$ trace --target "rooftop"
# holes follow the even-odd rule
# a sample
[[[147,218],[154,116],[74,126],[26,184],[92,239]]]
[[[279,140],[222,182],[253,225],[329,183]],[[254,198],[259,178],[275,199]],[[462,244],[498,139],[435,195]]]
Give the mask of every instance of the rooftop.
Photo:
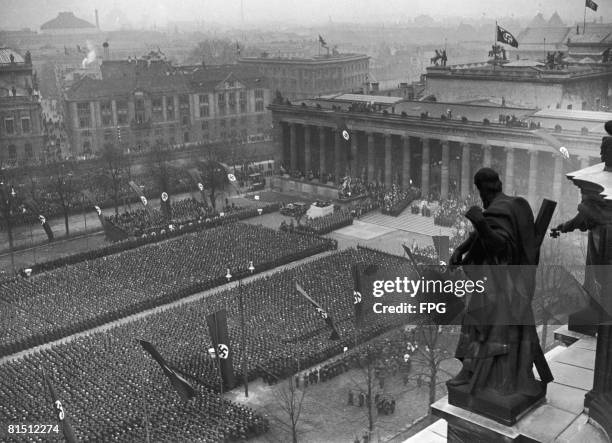
[[[102,79],[93,79],[89,77],[85,77],[76,82],[66,93],[68,100],[93,99],[130,94],[137,90],[149,93],[161,93],[165,92],[184,93],[192,91],[210,91],[222,82],[237,81],[251,88],[260,87],[265,87],[265,81],[259,72],[252,68],[233,65],[222,65],[206,67],[200,66],[174,66],[166,62],[151,62],[133,60],[132,62],[124,61],[103,62],[101,67]]]
[[[339,54],[321,55],[310,57],[275,57],[270,55],[257,57],[241,57],[238,62],[253,63],[255,62],[260,63],[283,63],[306,64],[317,64],[344,61],[368,59],[371,58],[367,54],[345,53],[341,53]]]
[[[518,61],[522,63],[511,62],[495,66],[487,62],[443,67],[427,67],[427,78],[453,77],[458,78],[468,78],[494,80],[499,78],[505,81],[557,82],[581,78],[608,76],[612,74],[612,70],[610,66],[597,63],[593,61],[589,64],[571,64],[561,69],[548,69],[535,63],[527,63],[527,61]]]
[[[529,27],[522,31],[516,38],[520,42],[519,51],[523,45],[543,45],[545,40],[547,45],[558,45],[566,43],[568,35],[571,35],[572,28],[565,26],[551,26],[546,25],[539,27]]]
[[[79,18],[75,16],[73,12],[60,12],[57,17],[44,23],[41,27],[42,30],[57,29],[74,29],[91,28],[95,28],[95,26],[85,20]]]
[[[330,100],[342,102],[348,102],[371,103],[388,105],[393,104],[400,102],[404,100],[402,97],[398,97],[384,96],[375,95],[355,94],[346,93],[344,94],[338,94],[326,95],[319,98],[326,100]]]

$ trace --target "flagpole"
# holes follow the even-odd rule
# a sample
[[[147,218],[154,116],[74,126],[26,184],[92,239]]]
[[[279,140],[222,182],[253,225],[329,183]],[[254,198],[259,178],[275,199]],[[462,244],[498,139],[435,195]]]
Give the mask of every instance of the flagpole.
[[[496,20],[495,23],[494,36],[493,55],[494,58],[493,63],[493,69],[495,72],[498,57],[497,52],[497,39],[498,27],[498,23]]]
[[[213,315],[215,326],[215,338],[212,345],[216,347],[215,352],[215,357],[217,365],[218,373],[220,380],[220,395],[223,396],[223,379],[220,360],[219,355],[219,337],[218,330],[217,311]]]
[[[239,280],[239,285],[238,289],[239,293],[240,311],[241,329],[242,365],[243,381],[244,386],[245,398],[248,398],[248,377],[247,370],[246,347],[245,327],[244,308],[244,304],[243,297],[241,280]]]
[[[585,4],[584,9],[583,26],[583,35],[585,34],[586,26],[586,8],[587,10],[586,1]]]

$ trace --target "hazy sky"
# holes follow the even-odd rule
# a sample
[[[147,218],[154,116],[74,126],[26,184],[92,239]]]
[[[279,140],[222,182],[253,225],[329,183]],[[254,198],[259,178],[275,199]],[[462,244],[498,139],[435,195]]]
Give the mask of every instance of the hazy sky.
[[[337,22],[362,22],[381,21],[396,22],[407,21],[420,14],[426,14],[440,20],[452,16],[460,16],[472,18],[531,17],[541,11],[547,20],[556,10],[569,25],[582,20],[584,11],[584,0],[367,0],[132,0],[128,1],[98,0],[0,0],[0,27],[14,29],[24,27],[38,30],[42,23],[55,17],[59,11],[73,11],[76,15],[94,23],[94,9],[98,8],[102,28],[110,15],[116,17],[122,15],[135,27],[156,25],[163,26],[169,21],[183,20],[216,22],[233,26],[240,24],[242,3],[246,22],[253,24],[259,22],[284,21],[290,24],[302,24],[309,25],[330,20]],[[597,13],[587,9],[587,22],[602,15],[605,21],[612,21],[612,0],[594,0],[600,5]]]

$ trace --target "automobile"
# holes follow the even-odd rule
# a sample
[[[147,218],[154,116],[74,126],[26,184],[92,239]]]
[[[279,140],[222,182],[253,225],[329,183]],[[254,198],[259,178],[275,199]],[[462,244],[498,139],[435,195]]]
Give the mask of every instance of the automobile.
[[[303,202],[293,202],[295,203],[290,203],[281,208],[280,211],[281,214],[287,216],[292,217],[299,214],[304,213],[308,210],[308,204]]]

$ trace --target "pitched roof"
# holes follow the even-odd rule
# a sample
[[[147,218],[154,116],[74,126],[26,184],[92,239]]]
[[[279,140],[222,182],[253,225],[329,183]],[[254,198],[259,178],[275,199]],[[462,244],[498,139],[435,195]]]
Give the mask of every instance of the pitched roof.
[[[548,26],[565,26],[565,24],[557,12],[556,10],[553,15],[551,17],[548,22]]]
[[[85,20],[76,17],[73,12],[60,12],[57,17],[44,23],[41,27],[42,30],[53,29],[67,29],[90,28],[95,28],[95,26]]]
[[[93,100],[106,97],[128,95],[138,90],[149,94],[164,93],[182,93],[211,91],[223,81],[234,80],[239,82],[250,88],[266,88],[266,82],[257,69],[235,65],[224,65],[207,67],[197,66],[186,66],[174,67],[168,63],[151,63],[131,61],[133,62],[104,62],[101,67],[102,73],[102,79],[93,79],[89,77],[85,77],[79,80],[65,93],[68,100]]]
[[[538,13],[531,21],[528,26],[529,27],[542,27],[547,25],[546,21],[543,16],[542,13]]]
[[[567,41],[567,37],[572,28],[565,26],[545,26],[541,27],[529,27],[520,33],[517,39],[521,45],[533,44],[541,46],[546,38],[546,45],[554,45],[563,44]],[[572,40],[573,42],[573,35]]]

